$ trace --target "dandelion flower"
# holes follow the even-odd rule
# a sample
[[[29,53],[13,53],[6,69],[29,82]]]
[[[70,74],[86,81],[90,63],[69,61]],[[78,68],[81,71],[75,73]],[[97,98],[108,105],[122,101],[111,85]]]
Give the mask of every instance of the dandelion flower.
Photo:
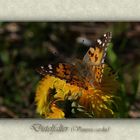
[[[114,106],[117,106],[114,100],[116,96],[115,95],[118,88],[118,83],[116,79],[116,75],[114,74],[110,74],[110,70],[108,66],[105,66],[105,71],[102,80],[101,84],[99,85],[95,83],[95,87],[89,86],[88,89],[84,89],[84,88],[69,84],[64,80],[62,80],[53,76],[49,76],[49,75],[45,76],[39,83],[36,92],[36,98],[35,98],[37,105],[37,111],[38,113],[46,118],[58,118],[85,117],[91,117],[95,118],[104,117],[115,117],[116,115],[116,110],[113,109]],[[75,102],[75,107],[74,105]]]

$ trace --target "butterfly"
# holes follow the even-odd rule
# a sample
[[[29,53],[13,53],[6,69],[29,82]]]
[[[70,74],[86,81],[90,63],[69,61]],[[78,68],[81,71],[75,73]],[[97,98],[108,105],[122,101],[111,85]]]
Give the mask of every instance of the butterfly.
[[[38,68],[37,67],[37,72],[44,76],[47,75],[51,75],[59,78],[63,80],[65,80],[72,85],[74,85],[87,89],[87,85],[90,85],[94,87],[94,82],[99,84],[102,82],[102,78],[104,70],[104,65],[105,67],[104,61],[106,56],[107,46],[108,48],[108,43],[110,43],[112,36],[113,35],[109,32],[108,32],[104,34],[99,38],[95,41],[95,42],[88,50],[84,56],[82,60],[77,59],[76,61],[70,64],[71,63],[59,63],[55,65],[50,64],[47,66],[42,66]]]

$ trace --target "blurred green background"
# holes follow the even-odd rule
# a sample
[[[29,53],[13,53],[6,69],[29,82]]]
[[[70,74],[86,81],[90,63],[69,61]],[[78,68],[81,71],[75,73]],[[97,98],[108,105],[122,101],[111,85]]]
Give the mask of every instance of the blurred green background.
[[[119,103],[120,111],[120,118],[139,118],[140,116],[140,48],[140,23],[134,22],[130,23],[126,22],[69,22],[66,23],[62,22],[34,22],[1,22],[0,25],[0,118],[32,118],[39,117],[36,113],[36,108],[34,100],[36,87],[41,77],[37,72],[36,74],[35,68],[41,65],[47,65],[48,63],[52,63],[65,61],[69,61],[73,58],[82,58],[88,49],[91,42],[93,41],[107,31],[111,31],[113,35],[112,43],[109,47],[106,62],[119,74],[120,89],[117,94],[121,97],[121,102]]]

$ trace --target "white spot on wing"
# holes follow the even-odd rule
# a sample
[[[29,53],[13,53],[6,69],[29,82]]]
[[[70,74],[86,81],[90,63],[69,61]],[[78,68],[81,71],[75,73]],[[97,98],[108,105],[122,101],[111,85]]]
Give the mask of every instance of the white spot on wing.
[[[53,69],[51,64],[49,64],[48,67],[49,69]]]
[[[106,34],[104,34],[104,37],[106,37]]]
[[[101,62],[103,65],[104,61],[104,57]]]
[[[98,45],[102,44],[102,41],[100,39],[97,39],[97,42],[100,44]]]

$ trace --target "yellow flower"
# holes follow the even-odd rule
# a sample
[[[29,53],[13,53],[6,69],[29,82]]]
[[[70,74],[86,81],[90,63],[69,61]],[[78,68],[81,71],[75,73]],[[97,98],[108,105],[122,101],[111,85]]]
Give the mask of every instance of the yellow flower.
[[[53,88],[53,83],[55,82],[55,78],[52,77],[52,79],[51,77],[49,82],[47,79],[48,76],[44,77],[40,82],[38,88],[37,86],[36,95],[35,101],[37,102],[37,112],[38,112],[42,115],[46,113],[44,112],[48,112],[49,108],[49,103],[48,101],[50,100],[49,97],[50,99],[49,94],[49,90]]]
[[[37,105],[37,112],[42,116],[44,116],[44,118],[64,118],[81,117],[79,118],[86,117],[91,117],[95,118],[104,117],[116,117],[117,108],[117,104],[115,99],[116,97],[116,92],[118,88],[118,83],[116,79],[116,76],[110,72],[110,68],[106,65],[104,71],[101,84],[95,83],[94,82],[94,86],[92,86],[87,83],[84,84],[88,85],[88,89],[84,89],[84,88],[69,84],[64,80],[62,80],[53,76],[49,76],[49,75],[46,76],[40,81],[36,91],[36,96],[35,100]]]
[[[94,117],[95,116],[96,118],[103,117],[113,117],[115,115],[111,108],[107,105],[112,102],[113,102],[113,96],[109,95],[108,95],[102,91],[100,90],[87,90],[89,91],[84,91],[80,99],[79,104],[85,107],[87,111],[92,113]]]
[[[51,118],[56,119],[64,118],[64,114],[65,115],[63,111],[57,107],[56,106],[54,103],[51,107],[51,111],[52,112],[48,113],[47,118]]]

